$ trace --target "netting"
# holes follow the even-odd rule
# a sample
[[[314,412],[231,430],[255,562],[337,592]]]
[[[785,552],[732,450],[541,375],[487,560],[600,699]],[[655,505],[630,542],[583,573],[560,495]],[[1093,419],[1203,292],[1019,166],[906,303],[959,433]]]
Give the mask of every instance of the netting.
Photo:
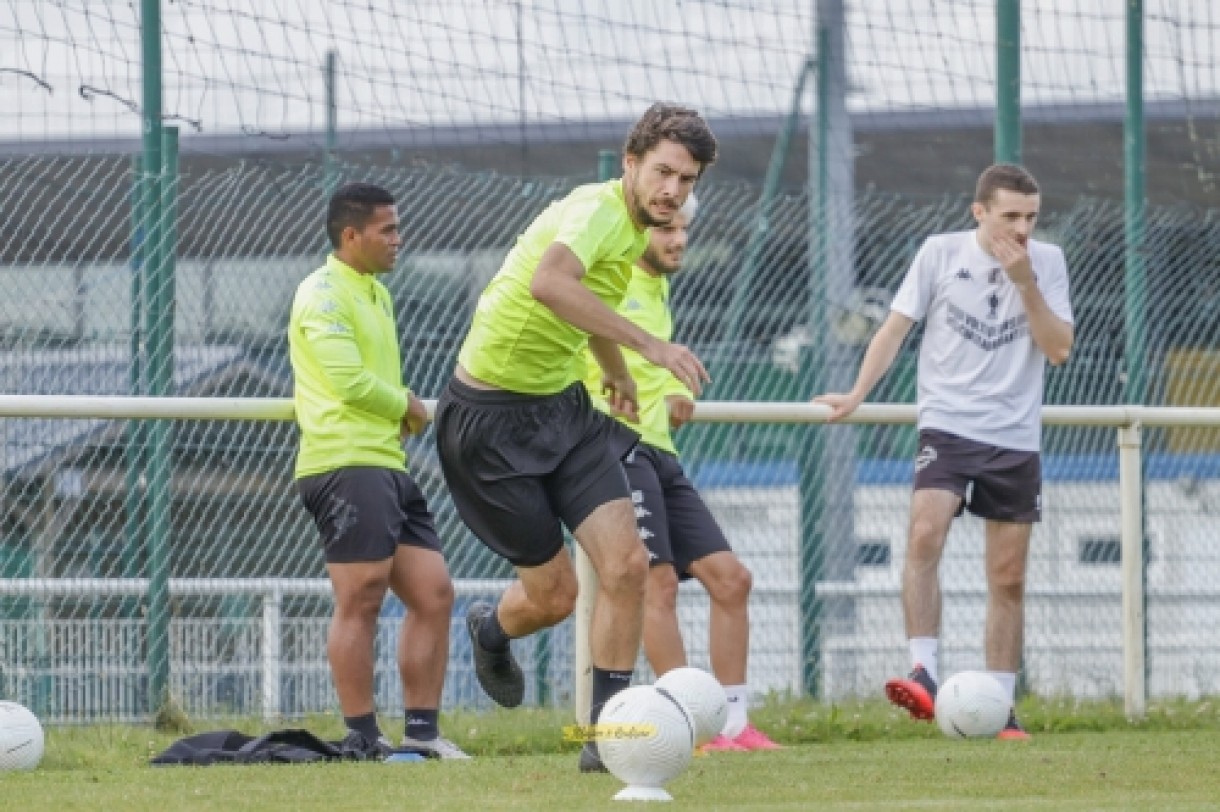
[[[339,177],[382,183],[397,195],[404,226],[403,263],[385,280],[395,298],[406,380],[424,397],[436,397],[450,373],[475,299],[522,228],[551,201],[596,175],[598,150],[620,144],[630,120],[655,98],[681,99],[705,111],[721,138],[723,159],[700,186],[701,210],[673,297],[677,335],[698,350],[716,378],[709,399],[779,401],[809,398],[818,383],[853,374],[862,349],[832,329],[858,302],[850,288],[822,288],[804,145],[792,147],[758,247],[763,170],[815,39],[814,2],[555,3],[462,1],[430,4],[176,3],[163,7],[165,121],[184,130],[177,196],[171,395],[285,398],[291,389],[284,334],[293,288],[324,256],[324,190]],[[169,557],[171,686],[195,714],[264,710],[268,605],[280,613],[278,712],[302,714],[333,705],[322,643],[329,607],[324,590],[200,594],[177,580],[325,577],[316,538],[290,482],[296,434],[290,423],[171,422],[168,526],[149,511],[149,426],[116,420],[0,419],[0,582],[97,577],[94,589],[0,594],[0,695],[22,697],[51,719],[140,718],[148,713],[147,586],[108,590],[104,584],[154,575],[150,539],[164,537]],[[25,394],[144,394],[138,369],[148,278],[134,213],[142,77],[138,5],[8,2],[0,10],[0,98],[6,111],[0,176],[0,392]],[[907,664],[898,599],[914,428],[696,424],[678,435],[685,462],[755,576],[750,684],[755,693],[811,690],[828,699],[869,694]],[[851,204],[851,286],[891,294],[926,233],[969,227],[967,191],[991,153],[995,26],[993,3],[904,1],[852,5],[845,21],[856,184]],[[1063,245],[1069,260],[1078,339],[1070,364],[1047,374],[1049,403],[1108,404],[1129,399],[1122,180],[1123,20],[1119,4],[1024,2],[1022,19],[1026,160],[1047,188],[1039,236]],[[1142,299],[1145,403],[1172,405],[1220,404],[1220,199],[1214,186],[1220,139],[1220,17],[1211,3],[1146,3],[1146,72],[1149,106],[1149,219],[1140,253],[1150,283]],[[1112,429],[1054,427],[1046,431],[1046,519],[1034,535],[1024,682],[1035,692],[1107,697],[1121,690],[1117,460]],[[1218,693],[1216,507],[1220,492],[1220,430],[1174,429],[1146,431],[1150,690],[1159,696]],[[955,525],[945,566],[945,671],[981,664],[981,526],[968,518]],[[432,502],[454,577],[480,580],[510,575],[459,523],[442,485],[430,432],[408,444],[412,470]],[[570,702],[570,626],[520,651],[531,673],[529,701]],[[697,589],[683,592],[681,616],[693,662],[706,665],[706,604]],[[458,621],[445,703],[479,705]],[[913,401],[915,337],[870,399]],[[379,703],[397,708],[391,634],[401,607],[389,601],[379,651]],[[334,151],[327,152],[326,52],[337,51]],[[479,591],[462,591],[456,617]]]

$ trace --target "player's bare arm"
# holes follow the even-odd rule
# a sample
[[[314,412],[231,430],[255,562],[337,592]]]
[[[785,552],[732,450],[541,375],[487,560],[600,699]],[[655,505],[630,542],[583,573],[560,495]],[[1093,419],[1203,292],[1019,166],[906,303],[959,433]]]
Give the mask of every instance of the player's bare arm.
[[[402,418],[400,434],[401,438],[405,440],[407,436],[417,436],[424,430],[428,418],[426,408],[423,402],[412,393],[408,393],[408,407]]]
[[[589,340],[589,348],[602,372],[602,393],[607,399],[613,414],[638,423],[639,407],[636,382],[631,376],[618,344],[611,340],[597,336],[591,336]]]
[[[1037,284],[1026,246],[1009,236],[1001,235],[992,239],[991,252],[1000,262],[1006,274],[1020,293],[1027,315],[1032,339],[1053,366],[1061,365],[1067,360],[1074,341],[1074,330],[1073,325],[1056,316],[1047,304]]]
[[[686,396],[672,393],[665,398],[669,420],[670,429],[676,430],[691,420],[694,414],[695,404],[693,400]]]
[[[580,282],[586,271],[580,260],[567,246],[560,243],[552,243],[543,254],[530,285],[531,295],[561,318],[591,335],[605,338],[638,352],[651,362],[669,370],[696,395],[700,394],[703,383],[711,380],[701,361],[687,347],[657,339],[608,307]]]
[[[909,317],[892,310],[869,344],[852,390],[847,393],[827,393],[813,398],[812,402],[829,406],[833,409],[828,422],[836,422],[850,415],[864,400],[880,378],[887,372],[911,329],[913,322]]]

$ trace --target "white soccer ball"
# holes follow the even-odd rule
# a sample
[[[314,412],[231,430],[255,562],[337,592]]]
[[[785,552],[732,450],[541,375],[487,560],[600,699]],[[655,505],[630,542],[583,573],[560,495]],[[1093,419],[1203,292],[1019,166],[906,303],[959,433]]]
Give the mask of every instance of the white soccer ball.
[[[44,750],[44,735],[42,727],[36,716],[21,704],[9,701],[0,701],[0,771],[32,770],[40,763]]]
[[[685,706],[694,722],[696,747],[708,742],[723,730],[728,716],[727,696],[722,686],[712,674],[697,668],[685,666],[670,670],[656,680],[655,686],[667,690]]]
[[[612,774],[631,788],[658,789],[679,775],[690,765],[694,747],[693,725],[686,709],[668,692],[653,686],[637,685],[620,691],[605,704],[598,719],[597,747],[603,763]]]
[[[1006,691],[994,677],[982,671],[964,671],[951,676],[938,690],[935,701],[935,717],[943,733],[951,738],[994,737],[1005,727],[1013,705]]]

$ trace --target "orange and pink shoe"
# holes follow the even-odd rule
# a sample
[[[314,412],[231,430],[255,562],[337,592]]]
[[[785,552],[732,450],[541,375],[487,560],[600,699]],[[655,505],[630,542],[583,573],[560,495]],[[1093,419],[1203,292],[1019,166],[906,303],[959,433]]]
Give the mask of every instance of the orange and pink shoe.
[[[744,730],[732,741],[741,749],[751,751],[783,749],[782,747],[760,730],[751,724],[747,724]]]
[[[699,749],[704,752],[739,752],[782,749],[782,746],[770,739],[767,735],[751,724],[747,725],[736,737],[731,739],[720,733]]]
[[[714,738],[701,746],[700,750],[704,752],[722,752],[745,751],[745,748],[737,744],[735,740],[727,737],[722,734],[717,734]]]

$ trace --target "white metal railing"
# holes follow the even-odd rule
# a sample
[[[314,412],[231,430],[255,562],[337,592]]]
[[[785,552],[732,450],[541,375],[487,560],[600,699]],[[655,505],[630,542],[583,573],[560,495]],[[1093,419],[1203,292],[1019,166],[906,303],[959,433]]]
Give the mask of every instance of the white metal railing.
[[[247,579],[202,578],[198,579],[169,579],[169,594],[176,597],[191,596],[242,595],[261,598],[261,697],[264,716],[270,720],[281,716],[282,659],[281,654],[281,608],[284,597],[331,596],[332,587],[328,579],[291,579],[265,578]],[[0,597],[61,597],[85,595],[136,596],[148,594],[149,578],[0,578]],[[457,596],[479,596],[501,593],[512,581],[502,579],[458,579],[453,582]]]
[[[1141,427],[1220,427],[1220,408],[1125,406],[1048,406],[1043,409],[1043,423],[1050,425],[1113,427],[1117,430],[1121,507],[1122,612],[1125,710],[1131,718],[1143,717],[1146,709],[1144,596],[1142,574],[1144,570]],[[217,398],[0,395],[0,417],[107,419],[293,420],[291,399]],[[785,403],[719,402],[699,402],[693,419],[700,422],[795,423],[825,423],[830,415],[829,407],[800,402]],[[583,584],[577,612],[576,679],[575,691],[578,716],[587,703],[590,670],[584,625],[591,614],[592,586],[590,567],[578,556],[578,569]],[[844,422],[856,424],[913,424],[917,416],[914,404],[864,404]],[[265,594],[264,620],[277,610],[274,589]],[[278,692],[278,682],[264,686],[265,693]],[[19,582],[0,580],[0,587],[7,589]],[[435,401],[425,401],[430,416],[434,413]],[[326,581],[318,581],[320,591],[329,588]]]

